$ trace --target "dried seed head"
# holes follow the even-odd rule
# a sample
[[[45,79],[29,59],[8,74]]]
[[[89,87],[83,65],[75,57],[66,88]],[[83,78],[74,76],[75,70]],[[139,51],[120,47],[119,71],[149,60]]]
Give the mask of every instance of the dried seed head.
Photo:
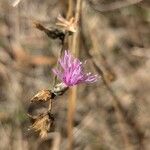
[[[39,134],[41,138],[45,138],[47,136],[48,132],[50,132],[51,127],[53,127],[54,123],[54,119],[52,115],[53,114],[45,114],[47,115],[42,115],[35,119],[35,120],[32,126],[30,127],[33,129],[38,132],[39,132]]]
[[[51,104],[50,106],[52,100],[55,96],[54,93],[53,93],[49,90],[42,90],[38,92],[31,100],[31,102],[28,108],[28,115],[33,117],[37,117],[43,114],[46,114],[48,110],[49,112],[51,108],[50,109]]]
[[[55,95],[49,90],[42,90],[40,91],[36,94],[36,95],[31,98],[31,102],[33,103],[34,102],[43,102],[41,101],[45,102],[49,101],[49,100],[54,98]]]

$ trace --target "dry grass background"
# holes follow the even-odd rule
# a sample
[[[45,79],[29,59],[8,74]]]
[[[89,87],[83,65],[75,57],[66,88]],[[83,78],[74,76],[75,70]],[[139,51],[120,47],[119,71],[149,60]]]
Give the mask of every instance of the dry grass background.
[[[78,54],[81,60],[87,60],[87,69],[96,72],[98,71],[92,62],[102,69],[105,77],[108,81],[109,87],[105,86],[101,80],[95,84],[89,85],[82,84],[77,87],[77,93],[76,110],[74,118],[73,135],[73,149],[78,150],[122,150],[127,149],[140,150],[146,150],[150,149],[150,122],[149,118],[150,110],[150,93],[150,58],[150,4],[148,0],[138,1],[135,5],[129,3],[132,1],[126,1],[130,6],[116,8],[121,1],[115,1],[111,0],[107,1],[99,0],[83,0],[81,9],[80,30],[80,35],[79,40],[80,46]],[[54,101],[53,110],[55,118],[55,131],[50,133],[46,139],[40,139],[38,135],[32,131],[28,130],[30,124],[27,113],[30,98],[39,90],[52,87],[53,79],[51,68],[55,66],[61,46],[60,40],[51,40],[42,32],[34,28],[32,22],[37,21],[41,23],[48,28],[54,27],[58,14],[66,15],[68,7],[68,2],[63,0],[59,1],[45,0],[21,0],[17,7],[12,7],[13,1],[5,0],[1,0],[0,3],[0,150],[45,150],[49,149],[56,150],[60,149],[63,150],[67,149],[68,138],[67,137],[67,111],[69,92]],[[119,109],[116,103],[116,98],[119,103]]]

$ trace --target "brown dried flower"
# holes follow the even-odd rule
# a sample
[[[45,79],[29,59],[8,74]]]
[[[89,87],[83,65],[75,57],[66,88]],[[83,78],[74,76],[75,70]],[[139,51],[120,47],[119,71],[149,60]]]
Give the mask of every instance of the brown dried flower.
[[[41,101],[46,102],[53,98],[54,98],[55,95],[49,90],[43,90],[39,91],[36,95],[31,98],[31,102],[37,102]]]
[[[53,114],[45,114],[47,115],[42,115],[35,119],[35,120],[32,126],[30,127],[36,131],[38,131],[41,138],[45,138],[47,135],[49,131],[50,133],[50,129],[53,127],[54,123],[54,119],[52,115]]]

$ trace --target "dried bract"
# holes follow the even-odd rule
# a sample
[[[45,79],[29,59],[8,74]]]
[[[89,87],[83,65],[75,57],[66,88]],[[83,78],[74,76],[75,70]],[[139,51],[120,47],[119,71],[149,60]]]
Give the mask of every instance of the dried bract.
[[[59,96],[65,93],[65,92],[68,88],[69,87],[65,85],[67,84],[61,83],[57,84],[56,84],[53,89],[53,93],[57,96]]]
[[[56,24],[57,25],[68,31],[73,32],[73,33],[76,32],[77,24],[77,22],[74,17],[73,17],[68,20],[67,20],[60,15],[57,17],[58,21]]]

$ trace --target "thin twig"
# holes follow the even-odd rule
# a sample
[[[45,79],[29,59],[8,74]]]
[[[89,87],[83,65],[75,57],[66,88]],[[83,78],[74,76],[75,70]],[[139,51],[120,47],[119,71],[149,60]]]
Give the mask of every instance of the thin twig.
[[[99,74],[100,75],[105,86],[108,91],[113,98],[114,105],[116,109],[116,110],[118,113],[116,114],[118,118],[121,122],[125,123],[130,126],[136,135],[139,139],[139,145],[142,149],[143,150],[144,148],[143,142],[144,134],[140,129],[140,128],[133,118],[131,118],[128,116],[126,116],[126,112],[122,106],[120,102],[120,99],[119,98],[110,86],[106,79],[102,70],[95,62],[92,55],[89,52],[87,47],[87,50],[85,51],[87,56],[88,56],[92,63],[95,69]],[[86,42],[85,35],[84,37],[83,32],[81,35],[85,46],[87,45]],[[130,143],[128,141],[127,134],[126,136],[124,132],[122,136],[124,137],[125,142],[126,142]],[[121,124],[121,130],[124,130],[124,128]]]
[[[91,9],[92,7],[95,11],[100,12],[102,12],[113,11],[117,9],[121,9],[121,8],[136,4],[142,1],[143,0],[137,0],[123,1],[117,1],[110,4],[99,4],[101,5],[93,4],[94,3],[90,0],[88,0],[89,5],[90,3]]]
[[[73,16],[73,4],[74,4],[73,0],[68,0],[68,9],[66,18],[69,19],[71,19],[69,18]]]

